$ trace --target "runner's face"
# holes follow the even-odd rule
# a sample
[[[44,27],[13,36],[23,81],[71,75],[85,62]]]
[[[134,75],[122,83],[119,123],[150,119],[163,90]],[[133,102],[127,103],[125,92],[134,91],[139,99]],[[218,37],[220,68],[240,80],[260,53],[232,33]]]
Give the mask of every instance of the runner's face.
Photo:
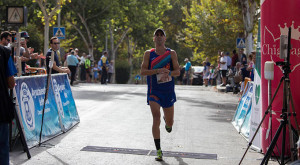
[[[163,33],[164,32],[158,31],[155,33],[154,40],[154,42],[159,45],[163,45],[165,43],[166,39],[166,38]]]

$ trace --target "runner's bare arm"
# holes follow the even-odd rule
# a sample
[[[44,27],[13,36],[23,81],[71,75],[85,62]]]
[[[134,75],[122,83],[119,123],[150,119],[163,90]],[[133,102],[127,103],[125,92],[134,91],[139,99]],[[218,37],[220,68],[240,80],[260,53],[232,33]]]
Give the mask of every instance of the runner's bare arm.
[[[165,68],[155,69],[150,70],[148,69],[150,57],[150,52],[149,50],[145,52],[142,64],[141,65],[141,72],[140,70],[141,75],[152,75],[160,73],[168,73],[169,71],[169,70]]]
[[[171,52],[171,56],[173,67],[173,71],[171,71],[171,76],[176,77],[180,75],[180,70],[177,56],[176,52],[173,50]]]

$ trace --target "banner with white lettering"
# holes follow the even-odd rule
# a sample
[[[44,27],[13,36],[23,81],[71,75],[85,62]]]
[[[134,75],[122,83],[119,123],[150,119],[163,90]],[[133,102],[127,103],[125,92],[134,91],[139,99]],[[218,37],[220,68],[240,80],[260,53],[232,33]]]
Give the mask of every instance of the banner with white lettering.
[[[71,128],[79,122],[79,117],[76,108],[75,104],[71,90],[69,83],[68,78],[66,74],[60,75],[62,74],[55,74],[57,75],[52,75],[52,88],[54,92],[55,99],[59,114],[60,114],[61,121],[63,125],[63,131],[66,131]]]
[[[80,122],[79,118],[67,75],[68,74],[56,74],[51,76],[52,77],[48,93],[48,98],[46,102],[44,116],[42,138],[42,142],[52,138],[57,135],[68,130],[78,123]],[[19,104],[19,108],[21,116],[22,122],[24,126],[24,130],[27,143],[28,147],[31,148],[39,143],[39,137],[41,129],[42,119],[42,114],[44,102],[46,87],[46,82],[47,76],[43,75],[41,76],[28,76],[16,78],[16,90],[17,100]]]
[[[25,135],[28,147],[31,148],[39,143],[39,137],[41,129],[43,107],[46,88],[45,89],[46,83],[46,76],[35,76],[33,77],[26,77],[16,78],[16,87],[15,87],[21,115],[24,128]],[[43,142],[62,132],[60,127],[58,114],[57,107],[55,103],[53,91],[49,90],[48,100],[46,102],[44,116],[42,139]]]

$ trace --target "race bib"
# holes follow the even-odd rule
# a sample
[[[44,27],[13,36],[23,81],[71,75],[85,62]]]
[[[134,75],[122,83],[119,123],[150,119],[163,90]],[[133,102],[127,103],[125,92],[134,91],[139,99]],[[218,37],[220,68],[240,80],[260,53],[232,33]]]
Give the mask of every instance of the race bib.
[[[167,74],[168,75],[164,74],[159,73],[161,74],[156,74],[157,78],[157,83],[159,84],[168,82],[172,81],[172,77],[171,76]]]

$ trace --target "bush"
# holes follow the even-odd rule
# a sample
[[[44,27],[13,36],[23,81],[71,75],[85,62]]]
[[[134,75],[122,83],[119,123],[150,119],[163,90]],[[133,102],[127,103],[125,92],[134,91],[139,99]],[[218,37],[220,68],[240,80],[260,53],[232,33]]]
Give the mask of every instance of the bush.
[[[129,82],[130,74],[130,67],[127,61],[125,60],[119,60],[117,61],[116,62],[115,66],[116,72],[115,70],[116,78],[116,83],[121,84],[127,84],[128,80]]]

